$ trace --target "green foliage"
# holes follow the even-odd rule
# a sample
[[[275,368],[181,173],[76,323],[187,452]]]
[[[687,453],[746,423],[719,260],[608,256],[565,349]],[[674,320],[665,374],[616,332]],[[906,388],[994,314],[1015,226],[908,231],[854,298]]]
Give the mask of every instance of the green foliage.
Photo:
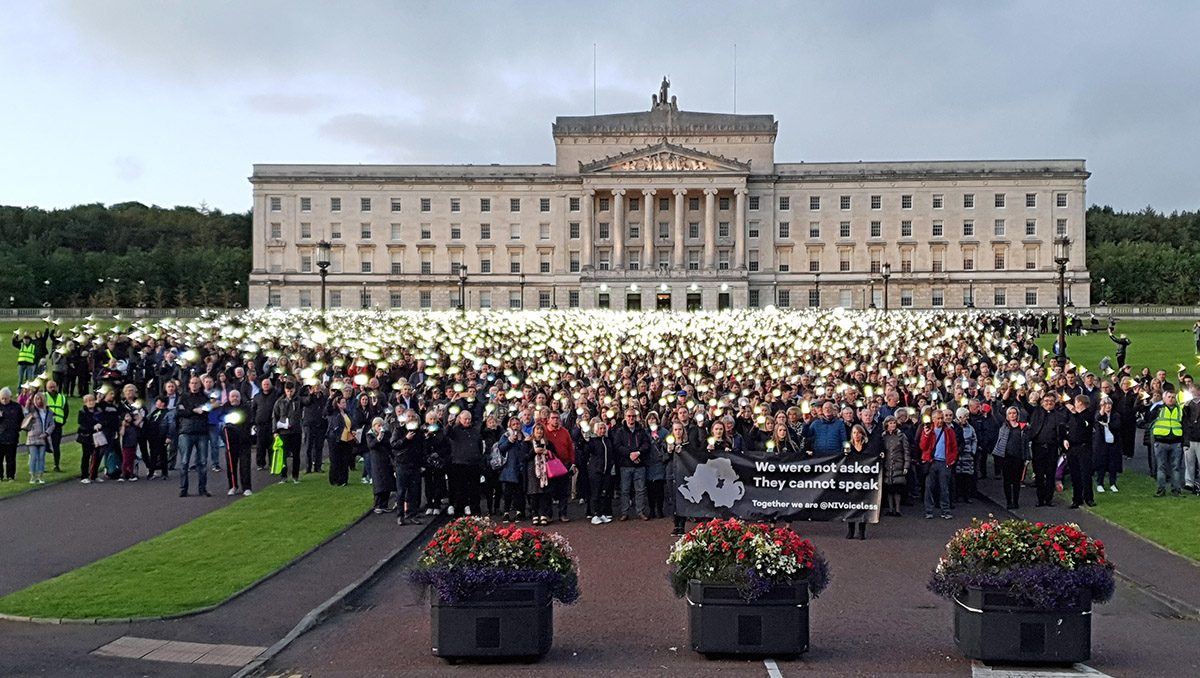
[[[251,266],[251,213],[230,214],[187,207],[163,208],[123,202],[107,207],[98,203],[51,211],[34,208],[0,207],[0,241],[7,245],[0,252],[0,302],[29,307],[49,302],[53,306],[77,306],[83,303],[110,306],[161,306],[170,301],[193,301],[191,294],[178,295],[179,287],[192,292],[203,286],[212,304],[227,299],[245,305],[246,282]]]
[[[1110,303],[1133,304],[1195,304],[1200,294],[1200,212],[1187,212],[1164,215],[1148,207],[1137,213],[1119,213],[1108,207],[1092,206],[1087,213],[1087,264],[1093,283],[1093,301],[1103,298]],[[1104,289],[1100,289],[1100,278],[1107,280]]]

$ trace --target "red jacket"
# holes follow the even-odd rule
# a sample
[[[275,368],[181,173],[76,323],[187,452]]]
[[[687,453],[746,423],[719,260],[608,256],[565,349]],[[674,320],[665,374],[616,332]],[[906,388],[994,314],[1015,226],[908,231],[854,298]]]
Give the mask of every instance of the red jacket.
[[[560,427],[556,430],[552,431],[548,426],[545,431],[545,438],[550,441],[554,448],[556,457],[567,467],[574,465],[575,461],[575,454],[573,442],[569,431],[564,427]]]
[[[922,455],[922,462],[927,463],[933,461],[933,454],[936,446],[938,431],[940,431],[945,443],[946,462],[948,466],[955,464],[958,452],[956,435],[952,427],[944,425],[940,430],[932,427],[922,427],[920,431],[919,445]]]

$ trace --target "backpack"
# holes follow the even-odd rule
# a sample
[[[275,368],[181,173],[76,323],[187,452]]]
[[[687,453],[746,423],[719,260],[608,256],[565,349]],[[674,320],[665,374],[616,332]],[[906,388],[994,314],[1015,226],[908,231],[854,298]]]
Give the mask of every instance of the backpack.
[[[494,471],[499,471],[505,466],[507,459],[507,454],[501,452],[499,448],[499,442],[493,444],[488,456],[488,466]]]

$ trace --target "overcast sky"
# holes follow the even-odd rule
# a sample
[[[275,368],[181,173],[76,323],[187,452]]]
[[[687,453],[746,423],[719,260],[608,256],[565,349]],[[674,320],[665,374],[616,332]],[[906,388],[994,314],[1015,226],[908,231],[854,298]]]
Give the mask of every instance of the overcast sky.
[[[254,163],[553,163],[551,124],[556,115],[587,115],[593,110],[593,43],[597,48],[596,88],[598,112],[643,111],[666,73],[683,110],[733,111],[734,43],[737,56],[737,112],[774,114],[779,122],[776,161],[1085,158],[1091,173],[1088,202],[1134,211],[1148,205],[1165,211],[1200,209],[1200,52],[1200,3],[1194,2],[730,2],[430,2],[287,0],[91,0],[34,2],[0,0],[0,203],[51,208],[82,203],[136,201],[165,206],[206,204],[228,211],[245,211],[252,204],[248,178]]]

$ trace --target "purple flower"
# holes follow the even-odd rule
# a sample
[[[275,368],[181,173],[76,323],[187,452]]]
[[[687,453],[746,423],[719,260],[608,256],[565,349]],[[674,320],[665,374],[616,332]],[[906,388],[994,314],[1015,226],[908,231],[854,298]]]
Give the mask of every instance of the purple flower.
[[[981,572],[950,568],[933,574],[928,585],[929,590],[947,599],[953,599],[964,594],[969,587],[1003,589],[1022,602],[1043,610],[1070,608],[1078,601],[1078,591],[1086,591],[1093,603],[1103,603],[1110,599],[1115,589],[1115,580],[1110,566],[1089,565],[1073,570],[1067,570],[1048,563],[1014,567],[999,572]]]
[[[432,587],[443,601],[454,604],[472,598],[486,596],[502,585],[518,583],[545,583],[548,587],[552,598],[563,604],[573,604],[580,596],[577,574],[572,573],[567,575],[548,570],[520,569],[508,569],[493,567],[453,567],[439,566],[416,569],[410,572],[409,579],[412,584],[421,588]]]

